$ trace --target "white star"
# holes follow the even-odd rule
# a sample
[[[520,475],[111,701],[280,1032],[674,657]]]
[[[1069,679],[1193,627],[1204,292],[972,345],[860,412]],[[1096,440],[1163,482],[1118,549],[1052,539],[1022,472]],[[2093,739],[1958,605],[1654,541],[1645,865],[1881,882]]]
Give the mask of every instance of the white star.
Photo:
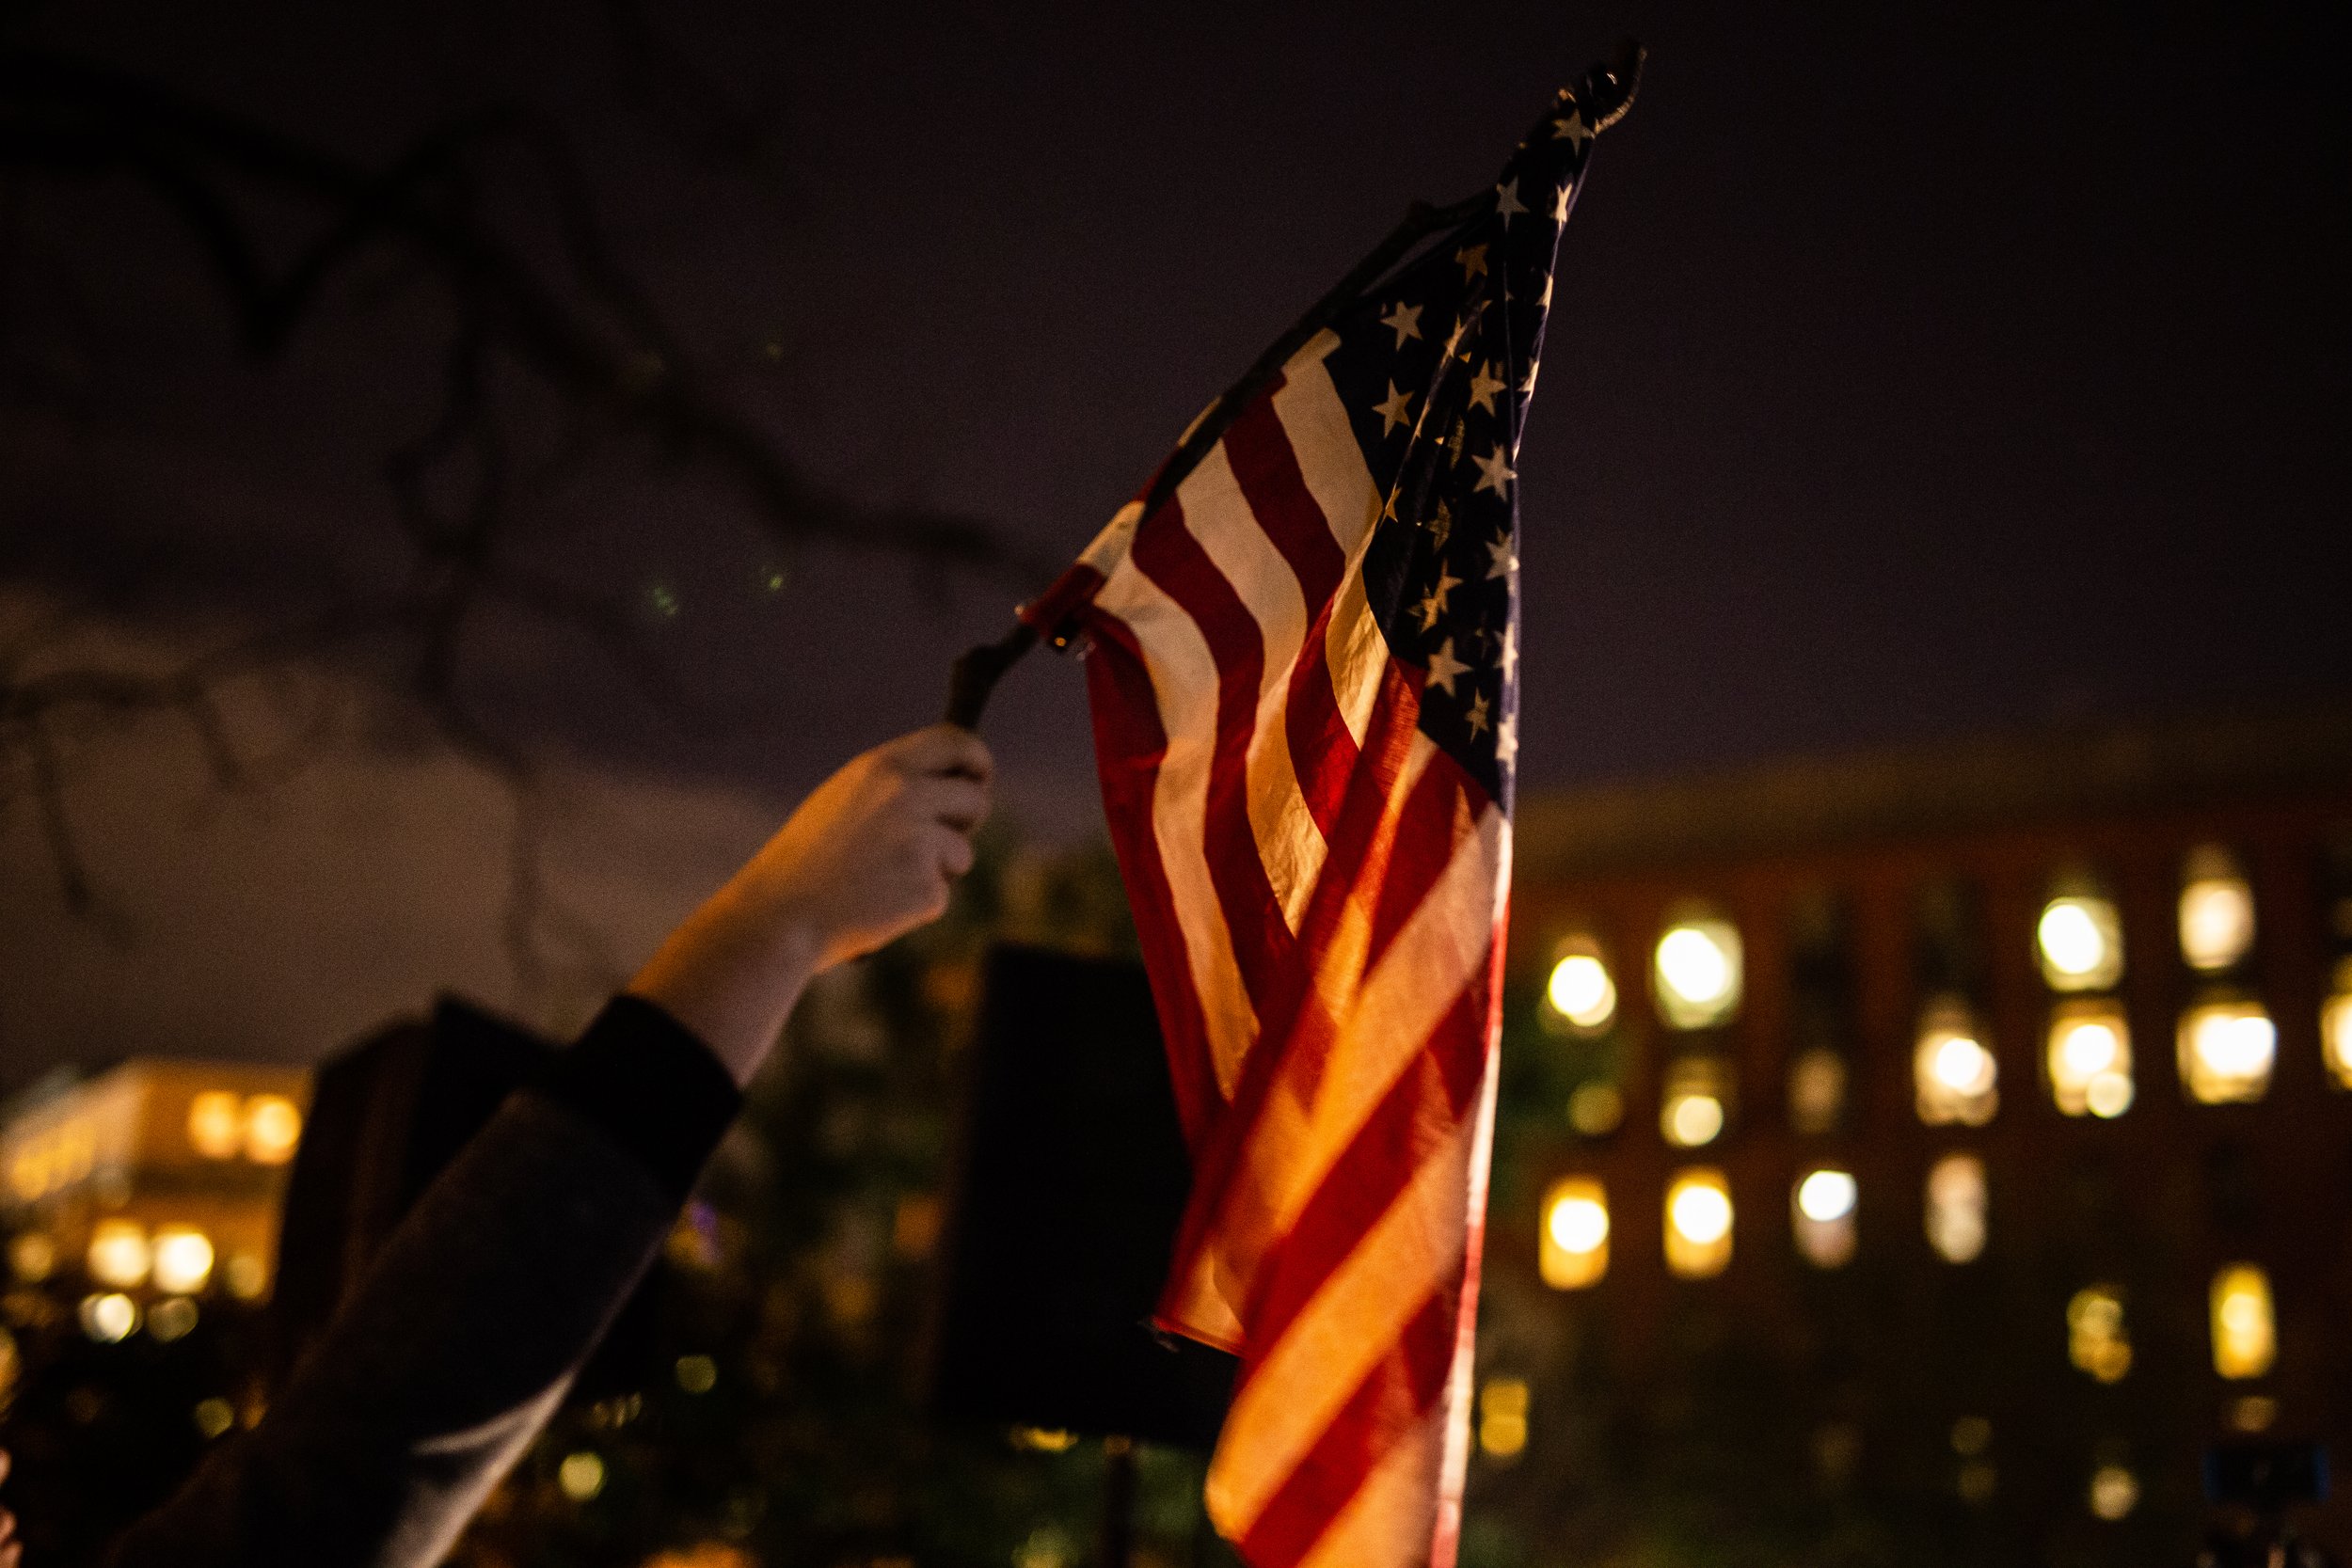
[[[1488,725],[1488,702],[1484,693],[1475,693],[1466,715],[1466,723],[1472,737],[1482,735]]]
[[[1382,318],[1379,324],[1393,330],[1396,335],[1395,348],[1401,349],[1406,339],[1421,338],[1419,320],[1423,307],[1405,305],[1401,300],[1392,305],[1391,312]]]
[[[1375,411],[1380,414],[1384,420],[1383,437],[1398,426],[1409,423],[1407,413],[1411,401],[1410,395],[1399,390],[1392,380],[1388,383],[1389,394],[1387,401],[1375,405]]]
[[[1496,412],[1494,402],[1495,395],[1504,389],[1508,383],[1493,375],[1494,365],[1490,360],[1474,373],[1470,386],[1470,403],[1491,416]]]
[[[1580,148],[1595,134],[1581,120],[1580,111],[1572,107],[1562,117],[1553,122],[1553,139],[1567,139]]]
[[[1381,515],[1383,520],[1396,520],[1398,516],[1396,508],[1398,492],[1393,488],[1387,496]]]
[[[1487,271],[1486,256],[1488,246],[1482,244],[1477,245],[1466,246],[1457,251],[1455,260],[1465,270],[1465,284],[1473,277],[1486,275]]]
[[[1506,625],[1500,658],[1501,669],[1503,678],[1507,681],[1514,677],[1518,656],[1517,637],[1517,622]]]
[[[1435,549],[1441,551],[1449,540],[1453,522],[1450,507],[1440,499],[1436,512],[1428,523]]]
[[[1555,225],[1564,225],[1567,220],[1573,187],[1572,184],[1563,184],[1556,194],[1555,206],[1552,216]]]
[[[1443,613],[1452,588],[1459,586],[1461,580],[1446,574],[1441,564],[1439,579],[1430,594],[1424,596],[1419,607],[1422,619],[1422,631],[1432,630]]]
[[[1539,309],[1548,309],[1551,302],[1553,281],[1551,277],[1548,276],[1546,280],[1544,292],[1538,302]]]
[[[1515,759],[1517,751],[1516,716],[1506,714],[1498,724],[1496,732],[1496,745],[1498,763],[1504,767],[1510,766]]]
[[[1490,565],[1486,576],[1489,580],[1505,577],[1518,566],[1513,536],[1505,531],[1489,544]]]
[[[1449,698],[1455,696],[1454,683],[1460,675],[1469,672],[1470,667],[1454,658],[1453,652],[1453,641],[1450,637],[1431,657],[1424,688],[1434,687],[1441,689]]]
[[[1532,395],[1534,389],[1540,360],[1532,360],[1529,366],[1527,375],[1519,389],[1522,393]]]
[[[1485,457],[1475,460],[1482,472],[1482,477],[1473,492],[1491,489],[1499,496],[1506,496],[1505,487],[1516,476],[1503,451],[1499,447],[1494,449]]]
[[[1511,216],[1524,214],[1529,211],[1519,200],[1518,193],[1518,181],[1515,179],[1507,183],[1497,185],[1498,202],[1497,212],[1506,226]]]

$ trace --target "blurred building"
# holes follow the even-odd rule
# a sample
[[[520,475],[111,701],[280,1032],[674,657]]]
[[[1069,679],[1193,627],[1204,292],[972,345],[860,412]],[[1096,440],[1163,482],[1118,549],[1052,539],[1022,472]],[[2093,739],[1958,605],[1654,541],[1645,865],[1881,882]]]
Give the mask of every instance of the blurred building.
[[[1724,778],[1521,802],[1512,947],[1519,1037],[1506,1049],[1505,1132],[1488,1237],[1492,1337],[1481,1429],[1492,1468],[1535,1472],[1481,1482],[1504,1513],[1539,1514],[1531,1488],[1600,1462],[1589,1410],[1615,1402],[1627,1423],[1739,1427],[1751,1468],[1789,1494],[1885,1499],[1911,1533],[1937,1514],[2053,1560],[2136,1560],[2142,1546],[2188,1561],[2201,1447],[2229,1433],[2352,1434],[2352,713],[2066,736],[1773,768]],[[1585,1421],[1583,1458],[1539,1465],[1549,1378],[1554,1422]],[[1703,1386],[1689,1364],[1710,1355],[1738,1369]],[[2322,1539],[2352,1540],[2341,1504],[2320,1518]]]
[[[16,1284],[79,1300],[92,1338],[124,1338],[155,1301],[216,1293],[248,1303],[267,1297],[275,1271],[278,1217],[288,1172],[302,1132],[309,1078],[299,1069],[240,1064],[138,1058],[22,1105],[0,1132],[0,1174],[4,1174],[8,1267]]]

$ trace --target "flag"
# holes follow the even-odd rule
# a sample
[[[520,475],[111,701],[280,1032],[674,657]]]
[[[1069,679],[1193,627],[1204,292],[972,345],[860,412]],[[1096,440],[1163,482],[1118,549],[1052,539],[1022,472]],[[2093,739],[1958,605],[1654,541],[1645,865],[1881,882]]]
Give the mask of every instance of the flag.
[[[1472,1337],[1494,1098],[1518,717],[1518,464],[1552,289],[1554,254],[1597,131],[1622,110],[1631,84],[1623,67],[1562,93],[1485,194],[1450,228],[1359,291],[1327,301],[1310,340],[1216,408],[1213,443],[1187,436],[1170,471],[1120,513],[1025,620],[1044,632],[1081,627],[1105,810],[1152,982],[1196,1178],[1158,1316],[1162,1326],[1236,1353],[1241,1371],[1207,1481],[1211,1518],[1255,1568],[1451,1564],[1467,1455]]]

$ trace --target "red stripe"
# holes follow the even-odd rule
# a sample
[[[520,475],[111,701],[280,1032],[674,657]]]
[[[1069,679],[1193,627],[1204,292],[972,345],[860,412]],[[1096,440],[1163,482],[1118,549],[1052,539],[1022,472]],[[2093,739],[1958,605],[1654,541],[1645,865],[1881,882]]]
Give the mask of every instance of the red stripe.
[[[1459,1284],[1452,1280],[1431,1295],[1406,1323],[1393,1347],[1370,1371],[1267,1504],[1239,1546],[1251,1568],[1281,1568],[1303,1560],[1395,1443],[1408,1435],[1440,1400],[1454,1354]]]
[[[1251,1343],[1270,1348],[1410,1184],[1426,1162],[1454,1139],[1464,1117],[1473,1111],[1487,1054],[1488,1011],[1483,974],[1454,1003],[1326,1176],[1276,1250],[1262,1261],[1243,1320]]]
[[[1397,833],[1378,890],[1365,963],[1368,974],[1448,869],[1465,837],[1475,832],[1477,805],[1470,799],[1476,788],[1451,755],[1439,750],[1431,757],[1401,811]],[[1484,928],[1491,919],[1491,905],[1474,911],[1473,928]],[[1490,900],[1492,890],[1481,889],[1480,896]]]
[[[1341,717],[1325,646],[1332,610],[1346,571],[1346,558],[1332,532],[1331,523],[1308,487],[1288,434],[1278,416],[1271,393],[1239,419],[1225,438],[1232,469],[1256,518],[1295,572],[1306,608],[1308,631],[1289,675],[1284,723],[1295,774],[1311,817],[1327,841],[1357,759],[1358,745]]]
[[[1296,945],[1260,857],[1248,812],[1247,757],[1255,724],[1263,658],[1263,638],[1255,618],[1186,527],[1180,503],[1172,502],[1136,539],[1131,560],[1195,622],[1210,649],[1218,673],[1216,735],[1207,795],[1203,849],[1245,985],[1261,1018],[1282,1007],[1282,999],[1298,982]]]
[[[1300,982],[1282,1011],[1261,1008],[1258,1046],[1247,1057],[1231,1105],[1219,1116],[1207,1142],[1195,1148],[1195,1183],[1179,1233],[1166,1307],[1191,1273],[1199,1251],[1216,1231],[1248,1133],[1285,1062],[1303,1048],[1296,1037],[1302,1025],[1328,1037],[1329,1022],[1317,1010],[1302,1019],[1302,1008],[1311,996],[1312,965],[1320,959],[1345,907],[1350,881],[1337,868],[1353,868],[1359,877],[1377,876],[1379,868],[1366,865],[1388,798],[1393,791],[1417,731],[1418,689],[1410,674],[1391,660],[1386,667],[1368,724],[1363,764],[1354,774],[1325,865],[1304,917],[1298,943]]]
[[[1167,743],[1146,664],[1127,627],[1115,617],[1089,610],[1084,616],[1095,645],[1086,663],[1098,769],[1109,831],[1122,872],[1159,1017],[1174,1090],[1188,1144],[1199,1148],[1222,1103],[1214,1057],[1166,871],[1159,858],[1152,811],[1153,795]]]

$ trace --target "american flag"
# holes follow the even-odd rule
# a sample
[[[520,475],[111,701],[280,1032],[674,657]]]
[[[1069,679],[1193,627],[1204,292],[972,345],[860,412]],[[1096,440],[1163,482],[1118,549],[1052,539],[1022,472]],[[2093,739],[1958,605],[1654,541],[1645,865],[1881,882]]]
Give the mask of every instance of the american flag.
[[[1467,218],[1338,309],[1238,412],[1153,509],[1131,502],[1026,618],[1041,629],[1084,628],[1100,780],[1162,1022],[1196,1179],[1158,1317],[1163,1326],[1238,1354],[1242,1370],[1207,1482],[1211,1517],[1251,1564],[1450,1565],[1458,1531],[1504,942],[1518,710],[1517,464],[1552,291],[1554,254],[1597,128],[1622,107],[1630,83],[1598,71],[1557,100]]]

